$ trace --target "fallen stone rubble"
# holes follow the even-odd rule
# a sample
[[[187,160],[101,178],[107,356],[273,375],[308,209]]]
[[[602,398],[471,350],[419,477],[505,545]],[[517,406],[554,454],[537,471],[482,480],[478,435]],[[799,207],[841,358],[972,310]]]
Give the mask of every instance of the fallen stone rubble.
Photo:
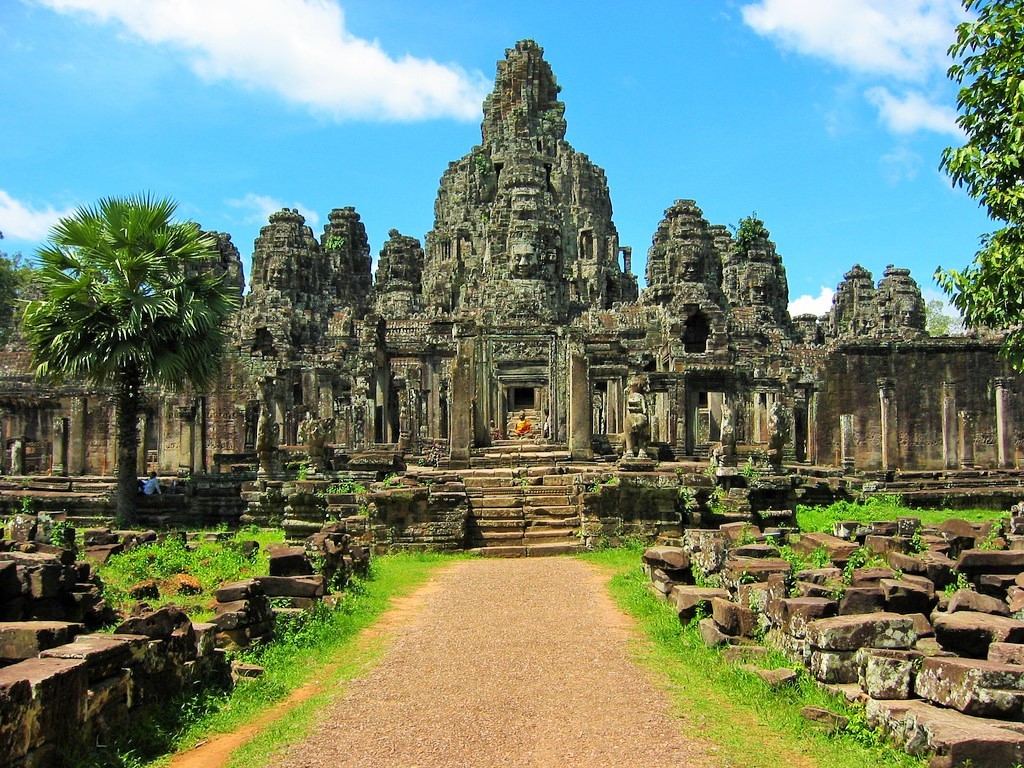
[[[701,637],[708,646],[757,649],[761,644],[777,647],[802,664],[814,679],[865,705],[869,725],[878,726],[911,754],[930,757],[932,768],[1005,768],[1024,761],[1024,517],[1013,517],[1005,531],[954,519],[935,527],[923,527],[916,517],[870,524],[837,523],[833,534],[798,534],[732,522],[715,530],[684,530],[679,546],[656,546],[643,553],[643,564],[653,590],[674,605],[683,624],[697,619]],[[782,555],[783,545],[823,566],[799,571]],[[865,552],[885,560],[885,566],[860,567]]]
[[[342,589],[353,575],[366,575],[370,552],[352,542],[343,524],[329,524],[297,547],[282,545],[270,551],[270,574],[220,587],[215,593],[215,616],[210,623],[193,623],[181,609],[169,604],[154,611],[143,601],[108,634],[93,631],[119,621],[116,613],[102,600],[102,586],[92,564],[159,538],[155,532],[92,530],[85,532],[81,561],[72,530],[59,528],[71,546],[55,546],[53,531],[30,516],[19,516],[6,527],[7,538],[0,539],[0,765],[12,768],[44,768],[59,765],[64,757],[90,745],[103,742],[152,705],[200,688],[230,686],[233,677],[255,675],[256,670],[232,667],[227,652],[270,638],[278,615],[302,613],[335,590]],[[149,580],[136,586],[156,597],[168,585]],[[190,584],[188,574],[181,574],[175,588]],[[256,542],[242,543],[243,548],[254,552]],[[184,531],[161,535],[186,537]]]

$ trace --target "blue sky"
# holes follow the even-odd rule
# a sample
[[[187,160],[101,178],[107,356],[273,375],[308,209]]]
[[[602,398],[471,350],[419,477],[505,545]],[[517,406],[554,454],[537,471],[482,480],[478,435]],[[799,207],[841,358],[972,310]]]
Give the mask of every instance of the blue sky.
[[[272,210],[298,207],[319,237],[330,208],[352,205],[362,215],[375,258],[392,227],[421,239],[433,224],[433,200],[442,171],[480,141],[481,100],[492,85],[496,62],[518,39],[533,38],[542,46],[563,90],[569,142],[606,170],[621,244],[634,247],[634,270],[641,275],[655,226],[675,199],[694,198],[712,223],[732,224],[755,211],[766,222],[787,269],[792,300],[815,297],[795,309],[824,312],[830,292],[854,263],[862,263],[879,280],[887,263],[909,267],[929,297],[938,295],[931,276],[936,267],[964,267],[974,256],[980,234],[995,227],[938,169],[941,150],[963,141],[955,125],[955,88],[945,79],[946,50],[963,15],[959,0],[659,0],[600,2],[341,0],[0,0],[0,212],[1,250],[31,254],[59,215],[104,196],[150,191],[178,199],[180,213],[205,227],[231,233],[248,267],[253,241]]]

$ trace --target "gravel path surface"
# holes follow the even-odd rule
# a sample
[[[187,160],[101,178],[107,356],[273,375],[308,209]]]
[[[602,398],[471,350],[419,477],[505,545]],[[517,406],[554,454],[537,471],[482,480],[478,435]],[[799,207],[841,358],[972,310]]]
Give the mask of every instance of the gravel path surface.
[[[381,661],[366,676],[349,683],[347,693],[326,708],[306,740],[290,746],[274,764],[291,768],[323,768],[327,766],[596,766],[696,768],[718,764],[698,738],[687,738],[684,721],[671,713],[668,698],[628,656],[631,620],[614,606],[603,585],[603,576],[587,564],[568,558],[461,561],[442,573],[426,593],[421,607],[402,622]]]

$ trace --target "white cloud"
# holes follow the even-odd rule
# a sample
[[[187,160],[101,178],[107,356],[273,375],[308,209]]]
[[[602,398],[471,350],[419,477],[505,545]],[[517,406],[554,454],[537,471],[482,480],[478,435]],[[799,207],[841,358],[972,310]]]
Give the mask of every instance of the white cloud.
[[[946,51],[953,39],[953,26],[966,17],[959,0],[791,0],[762,0],[741,8],[744,21],[757,33],[774,41],[782,48],[817,57],[853,71],[913,81],[922,81],[948,66]]]
[[[319,224],[320,218],[316,212],[300,203],[287,204],[269,196],[250,193],[239,199],[231,199],[226,202],[231,207],[240,209],[248,214],[244,218],[245,223],[262,225],[267,223],[271,214],[278,212],[283,208],[295,208],[305,218],[306,224],[312,228]]]
[[[489,84],[479,72],[468,73],[459,67],[407,55],[392,59],[377,42],[359,39],[346,30],[343,9],[333,0],[94,0],[36,0],[59,13],[84,13],[102,22],[117,22],[143,41],[180,51],[200,78],[238,82],[249,88],[270,90],[285,99],[339,119],[412,120],[445,117],[468,120],[480,117],[480,106]]]
[[[963,134],[956,123],[956,111],[950,107],[934,104],[919,92],[907,91],[901,96],[894,95],[887,88],[879,86],[866,90],[865,95],[869,102],[878,108],[881,120],[891,131],[901,134],[912,133],[919,130],[927,130],[962,138]]]
[[[920,155],[905,146],[898,146],[891,151],[882,155],[879,162],[884,176],[889,183],[894,184],[904,181],[913,180],[917,175],[923,161]]]
[[[819,294],[816,298],[806,294],[799,297],[789,303],[789,312],[792,317],[804,314],[812,314],[818,316],[824,315],[831,309],[833,298],[836,293],[832,289],[822,286]]]
[[[0,190],[0,230],[6,238],[12,238],[29,241],[44,241],[52,228],[60,218],[72,214],[73,208],[59,210],[49,206],[43,209],[37,209],[28,204],[14,198],[4,190]]]

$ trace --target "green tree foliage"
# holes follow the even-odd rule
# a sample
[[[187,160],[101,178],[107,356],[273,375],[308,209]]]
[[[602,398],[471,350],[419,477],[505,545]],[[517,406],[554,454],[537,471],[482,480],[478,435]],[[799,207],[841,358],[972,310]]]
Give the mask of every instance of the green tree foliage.
[[[766,227],[764,221],[758,218],[756,210],[749,217],[741,218],[737,226],[733,227],[736,241],[735,248],[738,253],[745,253],[757,241],[770,239],[770,232]]]
[[[17,300],[22,296],[23,288],[28,284],[31,268],[24,264],[20,254],[8,255],[5,251],[0,251],[0,344],[6,343],[14,330]],[[0,239],[4,238],[2,232],[0,232]]]
[[[963,147],[945,149],[941,164],[956,185],[964,187],[1003,227],[982,237],[980,249],[973,263],[962,271],[937,269],[936,278],[968,325],[1008,329],[1003,351],[1016,368],[1024,369],[1024,179],[1021,165],[1024,143],[1024,0],[964,0],[964,7],[976,17],[957,26],[957,40],[948,50],[955,63],[949,68],[949,77],[960,85],[957,122],[967,137]]]
[[[926,321],[926,331],[931,336],[947,336],[963,332],[963,324],[961,319],[952,315],[947,312],[945,302],[938,299],[927,301],[925,309]]]
[[[137,489],[136,466],[139,438],[137,424],[143,385],[148,381],[179,389],[187,381],[199,389],[211,382],[219,369],[223,323],[238,304],[238,297],[211,266],[217,257],[216,240],[192,222],[172,222],[176,204],[168,199],[158,200],[148,195],[102,199],[94,206],[80,208],[53,227],[47,243],[38,251],[39,269],[35,278],[44,296],[25,305],[24,324],[38,377],[51,380],[80,379],[114,387],[117,412],[117,516],[124,522],[134,521]]]

